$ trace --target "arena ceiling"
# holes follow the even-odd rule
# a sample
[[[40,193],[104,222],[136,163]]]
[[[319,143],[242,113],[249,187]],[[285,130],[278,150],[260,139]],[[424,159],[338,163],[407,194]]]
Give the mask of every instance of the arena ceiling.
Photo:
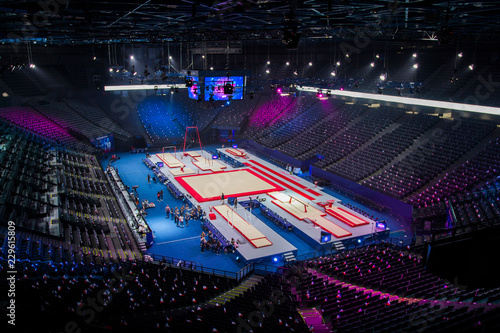
[[[199,1],[177,0],[147,0],[137,1],[129,0],[85,1],[67,0],[9,0],[0,2],[0,40],[4,43],[15,43],[31,41],[56,44],[141,43],[173,41],[273,40],[282,40],[290,35],[302,38],[324,38],[345,39],[363,36],[360,32],[365,31],[370,39],[403,41],[412,39],[434,40],[445,43],[455,40],[498,42],[500,34],[500,1],[370,0],[294,0],[288,1],[266,0],[207,0]]]

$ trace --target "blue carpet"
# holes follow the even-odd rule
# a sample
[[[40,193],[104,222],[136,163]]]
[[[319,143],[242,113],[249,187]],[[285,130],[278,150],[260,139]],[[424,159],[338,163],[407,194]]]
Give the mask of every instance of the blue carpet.
[[[181,228],[176,226],[173,219],[165,219],[165,208],[167,204],[172,208],[182,206],[183,202],[174,198],[163,184],[151,182],[149,185],[147,179],[148,172],[152,178],[154,174],[142,161],[145,156],[144,154],[118,153],[120,159],[113,164],[118,170],[120,176],[124,184],[131,187],[138,185],[137,191],[141,201],[146,199],[150,202],[154,202],[157,207],[146,210],[148,214],[146,218],[147,222],[153,231],[154,239],[154,245],[148,251],[148,253],[197,262],[205,267],[227,271],[236,272],[245,266],[243,263],[237,263],[234,254],[223,255],[217,255],[211,252],[200,253],[200,235],[202,232],[200,222],[196,220],[191,220],[188,227]],[[157,201],[157,193],[163,189],[164,195],[163,201]],[[102,166],[107,167],[108,160],[102,160]]]
[[[197,262],[205,267],[234,272],[238,271],[246,265],[236,262],[236,254],[218,255],[211,252],[201,253],[199,237],[202,231],[199,221],[191,221],[188,227],[182,228],[176,226],[173,220],[165,218],[165,208],[167,204],[171,207],[180,207],[184,203],[174,198],[162,183],[147,182],[147,175],[154,176],[142,161],[144,154],[133,154],[129,152],[116,154],[121,158],[114,163],[123,182],[130,187],[138,185],[137,191],[141,201],[145,199],[155,203],[156,207],[148,210],[147,221],[153,231],[154,237],[154,244],[147,253]],[[378,212],[362,205],[344,194],[325,186],[325,192],[340,199],[345,203],[349,203],[363,209],[374,216],[387,221],[388,226],[391,230],[391,236],[407,240],[411,235],[411,226],[405,226],[400,217],[387,213]],[[285,231],[261,215],[260,210],[255,210],[254,214],[298,249],[298,256],[314,252],[314,249],[294,233]],[[157,195],[160,190],[164,190],[164,201],[157,201]],[[216,149],[219,145],[211,145],[203,149],[210,150]],[[108,159],[100,161],[104,168],[108,165]],[[266,264],[279,265],[283,264],[280,259],[277,263],[266,262]],[[303,178],[310,180],[308,176],[304,174]]]

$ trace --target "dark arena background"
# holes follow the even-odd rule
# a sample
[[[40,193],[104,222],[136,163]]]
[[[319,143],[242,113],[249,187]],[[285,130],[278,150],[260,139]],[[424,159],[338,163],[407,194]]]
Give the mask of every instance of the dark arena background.
[[[122,1],[25,0],[0,2],[0,307],[2,332],[391,332],[500,332],[500,198],[500,1],[349,0],[231,1]]]

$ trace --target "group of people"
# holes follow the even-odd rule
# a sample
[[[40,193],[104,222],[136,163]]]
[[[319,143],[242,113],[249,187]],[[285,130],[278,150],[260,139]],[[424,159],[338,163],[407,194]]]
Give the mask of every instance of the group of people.
[[[223,250],[226,255],[229,251],[230,252],[234,253],[237,247],[239,242],[235,241],[233,237],[230,243],[224,247],[220,241],[213,234],[211,230],[208,230],[206,234],[204,230],[200,236],[200,244],[201,252],[203,253],[206,251],[213,251],[218,255],[222,253]]]
[[[157,192],[157,195],[158,201],[163,201],[163,190],[161,190]]]
[[[214,237],[210,230],[208,233],[202,232],[200,239],[200,244],[201,252],[203,253],[206,251],[212,251],[216,253],[218,255],[222,253],[223,247],[220,241]]]
[[[180,207],[170,208],[168,204],[165,208],[166,219],[172,218],[175,224],[179,227],[189,227],[189,220],[197,220],[202,218],[204,213],[199,205],[197,207],[189,208],[188,204],[187,204]]]
[[[147,176],[148,185],[149,184],[151,184],[151,181],[152,179],[155,184],[157,181],[156,177],[155,176],[151,177],[149,173]],[[159,178],[158,180],[160,180]]]

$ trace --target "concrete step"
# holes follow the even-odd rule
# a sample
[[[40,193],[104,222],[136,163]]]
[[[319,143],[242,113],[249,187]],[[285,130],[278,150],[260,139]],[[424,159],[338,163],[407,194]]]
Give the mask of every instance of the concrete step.
[[[241,295],[264,279],[264,277],[259,275],[253,275],[243,282],[238,286],[206,302],[206,304],[213,305],[221,305]]]

